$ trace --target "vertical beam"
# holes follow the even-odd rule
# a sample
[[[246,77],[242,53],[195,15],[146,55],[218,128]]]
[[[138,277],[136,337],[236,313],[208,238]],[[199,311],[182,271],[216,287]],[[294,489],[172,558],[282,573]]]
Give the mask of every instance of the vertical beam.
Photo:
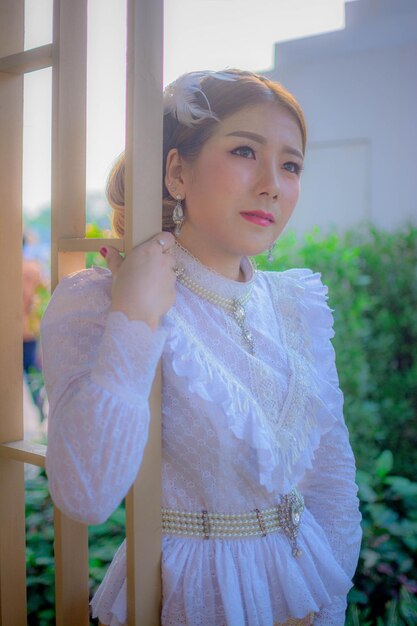
[[[85,254],[80,254],[58,252],[58,240],[67,237],[85,237],[86,157],[86,96],[87,58],[87,0],[54,0],[53,49],[52,90],[52,173],[51,260],[52,288],[63,275],[85,268]]]
[[[1,521],[0,542],[0,626],[22,626],[26,624],[27,618],[26,595],[26,559],[25,526],[24,479],[24,463],[7,459],[0,459],[0,517]]]
[[[85,626],[89,625],[88,545],[88,527],[72,520],[63,515],[56,507],[54,513],[54,534],[55,568],[56,622],[56,626]]]
[[[128,0],[128,53],[126,163],[126,229],[125,244],[126,250],[150,237],[161,230],[162,216],[162,124],[163,118],[162,97],[163,79],[162,75],[163,53],[163,0]],[[161,413],[160,398],[161,392],[160,371],[158,371],[151,394],[151,421],[148,443],[145,450],[143,463],[137,479],[127,498],[126,528],[127,532],[127,562],[128,620],[129,626],[155,626],[160,623],[161,593],[160,561],[161,555]]]
[[[1,402],[0,441],[9,441],[21,439],[23,435],[22,364],[22,330],[23,326],[22,311],[22,159],[23,137],[23,76],[0,73],[0,205],[1,217],[0,240],[0,288],[2,294],[8,294],[3,299],[0,309],[0,328],[2,343],[0,353],[0,394]],[[0,58],[17,52],[23,49],[23,0],[6,0],[0,4]]]
[[[85,268],[85,255],[81,253],[65,253],[57,251],[60,238],[85,236],[86,155],[86,88],[87,66],[87,0],[54,0],[52,94],[52,182],[51,255],[52,287],[63,275]],[[88,597],[88,527],[70,520],[55,508],[55,536],[56,612],[57,626],[87,626],[89,622]]]
[[[23,135],[23,76],[0,74],[0,205],[1,217],[0,240],[1,293],[5,294],[0,309],[0,330],[1,336],[0,359],[0,442],[16,440],[23,438],[22,353],[22,157]],[[4,626],[16,626],[26,624],[25,513],[24,508],[24,465],[14,461],[0,460],[0,623]],[[24,0],[3,0],[0,4],[0,58],[23,51],[24,43]]]

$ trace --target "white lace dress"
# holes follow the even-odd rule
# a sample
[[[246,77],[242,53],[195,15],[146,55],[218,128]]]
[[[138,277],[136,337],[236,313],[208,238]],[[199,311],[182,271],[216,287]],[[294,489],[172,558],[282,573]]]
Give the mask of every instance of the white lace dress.
[[[332,343],[332,317],[320,276],[304,268],[280,272],[257,272],[250,281],[250,265],[245,259],[242,266],[249,282],[241,283],[222,278],[177,249],[178,263],[201,285],[230,298],[243,298],[252,285],[252,293],[247,305],[246,323],[253,335],[256,352],[252,356],[243,341],[241,328],[227,312],[201,298],[179,283],[176,302],[154,333],[144,323],[127,319],[121,312],[109,312],[111,299],[111,273],[99,267],[70,276],[58,285],[41,324],[44,371],[50,406],[48,445],[46,464],[51,494],[57,506],[72,518],[90,524],[103,522],[124,498],[139,469],[147,436],[149,419],[148,398],[158,359],[162,358],[163,380],[163,507],[177,510],[240,513],[276,506],[282,495],[297,487],[306,500],[297,542],[303,555],[295,559],[288,539],[280,530],[262,537],[206,539],[169,535],[163,535],[163,626],[268,626],[315,612],[314,626],[343,626],[347,595],[357,563],[361,536],[354,461],[342,412],[343,396],[339,389]],[[93,600],[93,612],[102,623],[117,626],[126,622],[125,544],[122,544]]]

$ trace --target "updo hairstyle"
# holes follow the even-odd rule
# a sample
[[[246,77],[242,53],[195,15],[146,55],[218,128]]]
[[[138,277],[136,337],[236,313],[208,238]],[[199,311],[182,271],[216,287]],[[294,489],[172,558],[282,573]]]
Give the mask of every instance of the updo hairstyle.
[[[208,107],[213,116],[190,120],[190,125],[179,122],[174,111],[164,113],[163,130],[163,162],[162,195],[163,209],[162,230],[173,232],[175,227],[172,218],[173,209],[176,201],[165,186],[166,162],[169,151],[173,148],[177,149],[181,157],[192,163],[196,160],[203,146],[215,131],[218,123],[244,107],[272,102],[286,109],[292,115],[299,126],[302,138],[303,154],[305,150],[307,134],[305,120],[301,107],[293,96],[279,83],[252,72],[235,69],[224,70],[227,75],[232,76],[234,80],[219,80],[214,72],[205,74],[200,81],[199,86],[203,94],[199,90],[194,93],[194,102],[207,112]],[[125,177],[125,159],[123,153],[112,168],[107,182],[106,195],[113,210],[112,225],[117,236],[124,237]],[[175,82],[168,86],[175,97]],[[186,215],[186,198],[183,208]]]

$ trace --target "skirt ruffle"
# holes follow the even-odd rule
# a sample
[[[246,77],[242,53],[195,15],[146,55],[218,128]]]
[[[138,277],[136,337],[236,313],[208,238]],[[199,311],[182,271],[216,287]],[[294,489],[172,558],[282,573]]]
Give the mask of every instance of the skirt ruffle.
[[[229,540],[203,540],[172,536],[164,536],[162,564],[163,592],[162,626],[243,626],[273,626],[277,623],[285,623],[290,618],[300,620],[305,619],[311,612],[318,613],[323,607],[330,606],[334,597],[347,594],[352,584],[334,557],[324,532],[306,509],[297,542],[302,551],[302,556],[294,558],[288,539],[279,531],[262,538]],[[119,549],[112,564],[92,601],[93,617],[98,616],[101,622],[113,626],[119,626],[127,622],[126,582],[126,555],[124,542]]]

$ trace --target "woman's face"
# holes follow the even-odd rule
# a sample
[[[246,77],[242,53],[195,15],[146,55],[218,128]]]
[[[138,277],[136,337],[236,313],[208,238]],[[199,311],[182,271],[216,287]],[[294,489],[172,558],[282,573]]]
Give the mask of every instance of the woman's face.
[[[197,159],[192,163],[182,160],[181,174],[179,180],[182,194],[185,198],[185,220],[179,241],[208,265],[215,267],[219,263],[212,263],[211,258],[239,258],[243,255],[255,255],[267,249],[279,236],[291,215],[298,199],[300,188],[300,175],[303,161],[301,132],[295,118],[285,109],[275,104],[269,103],[247,107],[228,117],[219,124],[215,132],[204,145]]]

